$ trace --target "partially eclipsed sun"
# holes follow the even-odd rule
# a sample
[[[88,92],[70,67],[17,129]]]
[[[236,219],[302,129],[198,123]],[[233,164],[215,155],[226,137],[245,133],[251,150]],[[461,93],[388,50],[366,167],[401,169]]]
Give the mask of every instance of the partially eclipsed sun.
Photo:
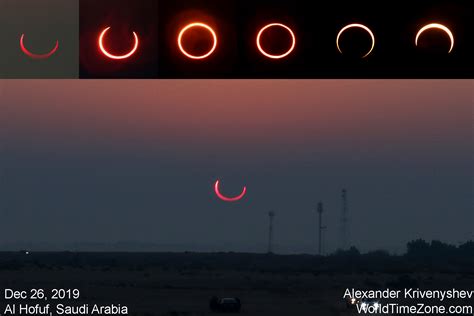
[[[59,47],[59,42],[57,39],[54,47],[50,52],[43,54],[36,54],[31,52],[25,47],[24,42],[25,34],[22,34],[20,38],[20,47],[23,53],[31,58],[36,59],[46,59],[53,55],[58,49]]]
[[[362,24],[353,23],[355,24],[350,24],[341,29],[337,36],[336,42],[337,48],[341,54],[343,53],[340,47],[339,42],[340,44],[340,39],[343,33],[347,30],[353,28],[359,28],[364,30],[370,35],[371,39],[371,46],[367,53],[361,57],[365,58],[369,56],[372,52],[375,46],[375,37],[372,31],[366,26]]]
[[[220,191],[220,180],[218,180],[215,182],[214,189],[215,193],[219,199],[220,199],[226,202],[236,202],[241,200],[246,194],[247,189],[248,188],[244,187],[240,195],[233,197],[228,197],[223,195]]]
[[[110,27],[106,27],[101,33],[98,40],[98,43],[100,51],[106,56],[111,59],[120,60],[126,59],[132,56],[136,51],[138,49],[139,43],[138,35],[134,32],[133,31],[134,39],[134,45],[132,49],[126,54],[122,55],[115,55],[108,52],[104,45],[104,38],[107,32],[109,31]]]
[[[432,23],[427,25],[426,25],[419,30],[416,36],[415,41],[415,45],[418,46],[418,43],[421,36],[425,31],[433,29],[438,29],[443,31],[449,36],[450,40],[450,48],[448,52],[449,53],[451,53],[454,47],[454,37],[450,29],[447,27],[441,24],[436,23]]]

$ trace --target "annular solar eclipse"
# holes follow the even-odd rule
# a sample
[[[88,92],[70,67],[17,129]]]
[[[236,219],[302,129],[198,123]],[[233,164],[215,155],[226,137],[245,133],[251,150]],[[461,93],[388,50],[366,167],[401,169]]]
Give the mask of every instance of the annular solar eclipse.
[[[214,53],[218,45],[218,39],[216,31],[210,25],[200,22],[195,22],[185,25],[180,31],[177,38],[177,44],[180,52],[185,56],[191,59],[199,60],[206,59]],[[272,59],[281,59],[287,57],[295,50],[296,44],[296,36],[293,30],[287,25],[280,23],[270,23],[261,28],[258,32],[256,39],[256,45],[260,54]],[[195,28],[203,29],[207,31],[212,42],[210,49],[206,52],[200,55],[193,54],[185,48],[185,36],[188,31]],[[290,41],[288,49],[280,54],[270,53],[264,46],[261,39],[270,28],[280,28],[287,31]],[[100,52],[105,56],[111,59],[118,60],[127,59],[136,53],[140,43],[139,38],[136,32],[132,32],[133,38],[133,44],[127,53],[119,55],[111,53],[104,43],[107,34],[111,29],[110,25],[100,32],[97,42]],[[336,46],[339,53],[344,54],[340,44],[342,38],[345,32],[353,28],[358,28],[364,30],[370,38],[371,43],[366,52],[361,58],[367,58],[373,51],[375,47],[375,36],[372,30],[365,25],[357,23],[353,23],[345,26],[338,32],[336,39]],[[454,46],[454,36],[450,29],[444,25],[437,23],[432,23],[424,26],[417,32],[415,40],[415,46],[418,46],[420,39],[424,33],[433,30],[442,30],[448,35],[450,42],[448,53],[452,53]],[[54,47],[49,52],[41,54],[31,52],[25,45],[25,33],[20,36],[20,47],[23,53],[29,57],[35,59],[45,59],[50,57],[58,51],[59,47],[59,42],[57,39]]]
[[[292,29],[286,25],[279,23],[270,23],[259,30],[256,40],[256,44],[258,49],[260,53],[269,58],[274,59],[281,59],[286,57],[291,54],[294,50],[296,45],[296,37]],[[266,31],[272,28],[282,28],[286,30],[291,38],[291,44],[287,51],[280,54],[271,54],[263,47],[262,42],[262,37]]]
[[[450,47],[448,53],[451,53],[454,47],[454,37],[450,29],[447,27],[441,24],[437,23],[432,23],[424,26],[419,30],[416,36],[415,41],[415,45],[418,46],[418,43],[420,38],[423,34],[425,32],[431,30],[441,30],[445,32],[449,37],[450,41]]]
[[[340,40],[345,31],[346,31],[352,28],[359,28],[364,30],[367,32],[371,39],[371,46],[368,50],[366,54],[361,57],[365,58],[369,56],[372,52],[375,46],[375,37],[371,29],[364,25],[362,24],[354,23],[352,24],[347,25],[340,30],[337,36],[336,41],[337,48],[340,53],[343,54],[343,52],[341,49],[340,44]]]
[[[231,197],[226,196],[220,192],[220,180],[217,180],[214,185],[214,190],[217,197],[221,200],[225,202],[237,202],[243,199],[246,194],[248,188],[244,187],[241,193],[239,195]]]
[[[218,40],[216,32],[213,28],[206,24],[201,22],[195,22],[187,25],[180,30],[177,41],[180,52],[188,58],[197,60],[204,59],[212,55],[217,48]],[[266,57],[273,59],[281,59],[286,57],[294,51],[296,44],[296,36],[292,29],[286,25],[279,23],[271,23],[261,28],[257,34],[256,43],[259,52]],[[212,40],[212,45],[208,52],[201,55],[194,55],[186,50],[183,43],[186,32],[194,28],[201,28],[207,30]],[[291,39],[291,43],[287,51],[280,54],[272,54],[262,45],[262,37],[268,29],[276,27],[282,28],[287,31]],[[134,41],[134,45],[128,53],[121,55],[117,55],[110,53],[104,44],[104,38],[111,27],[106,27],[100,34],[98,40],[99,49],[103,54],[109,58],[118,60],[122,59],[126,59],[132,56],[138,48],[139,44],[139,39],[137,33],[133,31]],[[366,31],[371,40],[371,44],[367,51],[361,58],[367,58],[373,51],[375,47],[375,36],[372,30],[363,24],[353,23],[342,28],[337,35],[336,40],[336,45],[339,52],[343,54],[340,44],[341,38],[346,31],[352,28],[359,28]],[[448,53],[451,53],[454,47],[454,36],[450,29],[441,24],[435,23],[431,23],[421,28],[418,32],[415,39],[415,46],[418,46],[419,40],[424,32],[434,29],[442,30],[449,36],[450,42],[450,47]],[[22,34],[20,40],[20,46],[22,51],[31,58],[40,59],[48,58],[56,52],[59,47],[59,43],[57,40],[55,46],[50,52],[43,54],[36,54],[29,51],[24,44],[24,34]]]
[[[235,80],[388,79],[471,79],[474,72],[470,56],[474,55],[473,31],[470,25],[473,0],[439,0],[410,2],[407,6],[397,2],[389,6],[390,16],[381,13],[387,5],[383,2],[365,1],[342,5],[336,1],[319,2],[302,0],[282,1],[258,0],[254,1],[214,0],[176,1],[154,0],[78,0],[77,4],[58,9],[65,10],[64,14],[51,14],[52,20],[44,16],[31,16],[25,25],[19,8],[18,14],[4,30],[0,75],[6,78],[68,78],[91,79]]]
[[[133,46],[129,52],[125,54],[121,55],[117,55],[110,53],[107,49],[104,44],[104,39],[107,33],[111,28],[112,27],[106,27],[100,34],[98,40],[98,44],[99,48],[102,53],[102,54],[111,59],[118,60],[122,60],[126,59],[130,57],[137,51],[139,44],[139,40],[138,36],[135,31],[133,34],[134,38],[134,42]]]
[[[199,60],[204,59],[212,55],[217,48],[218,40],[217,35],[213,28],[206,24],[201,22],[195,22],[187,25],[180,30],[177,41],[178,46],[182,54],[191,59]],[[201,55],[195,55],[187,51],[184,47],[184,39],[185,33],[194,28],[200,28],[208,31],[213,43],[209,51]]]
[[[42,54],[34,53],[28,50],[25,45],[24,41],[25,37],[25,34],[22,34],[20,38],[20,47],[23,53],[29,57],[33,59],[46,59],[52,56],[59,48],[59,42],[57,39],[55,45],[49,52]]]

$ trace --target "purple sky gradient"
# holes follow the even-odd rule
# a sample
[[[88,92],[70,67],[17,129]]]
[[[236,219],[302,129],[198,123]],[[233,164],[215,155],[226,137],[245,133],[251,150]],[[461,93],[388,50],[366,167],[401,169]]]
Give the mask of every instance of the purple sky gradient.
[[[298,80],[122,81],[56,81],[0,80],[0,123],[3,178],[0,185],[4,192],[2,235],[6,241],[104,241],[133,240],[163,243],[232,244],[233,247],[215,246],[220,249],[257,251],[265,243],[266,211],[276,209],[277,241],[282,252],[311,252],[314,242],[314,207],[320,199],[327,203],[327,250],[337,248],[340,189],[347,187],[349,191],[351,212],[351,232],[353,243],[363,249],[385,248],[402,251],[405,242],[413,238],[440,239],[454,243],[472,238],[473,224],[473,80],[459,80]],[[224,189],[237,193],[244,184],[250,189],[248,199],[237,205],[223,205],[212,197],[212,180],[222,176]],[[21,224],[25,218],[31,218],[31,223]]]

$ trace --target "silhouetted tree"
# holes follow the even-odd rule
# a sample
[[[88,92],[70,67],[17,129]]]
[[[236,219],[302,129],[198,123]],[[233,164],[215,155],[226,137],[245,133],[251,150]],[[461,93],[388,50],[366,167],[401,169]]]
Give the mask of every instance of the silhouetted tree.
[[[430,250],[430,245],[429,243],[422,239],[418,239],[407,243],[407,251],[406,256],[411,257],[422,257],[429,256]]]
[[[469,241],[465,243],[460,245],[458,249],[461,256],[474,257],[474,241]]]
[[[390,257],[390,253],[388,251],[384,250],[374,250],[376,251],[371,251],[366,254],[366,256],[373,258],[386,259],[384,258]]]
[[[346,257],[358,257],[361,255],[359,250],[354,246],[353,246],[346,250],[340,250],[336,251],[335,256]]]
[[[441,241],[433,240],[430,247],[430,252],[431,256],[434,256],[439,257],[443,259],[449,260],[451,258],[455,257],[457,253],[457,249],[454,245],[450,245],[442,242]]]

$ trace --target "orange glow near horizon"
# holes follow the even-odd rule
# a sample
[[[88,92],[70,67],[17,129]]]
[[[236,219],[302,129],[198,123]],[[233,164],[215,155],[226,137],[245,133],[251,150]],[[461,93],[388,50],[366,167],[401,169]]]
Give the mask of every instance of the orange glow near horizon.
[[[199,22],[195,22],[187,25],[180,31],[177,42],[180,50],[185,56],[189,58],[198,60],[207,58],[208,57],[214,52],[217,47],[217,43],[218,41],[216,32],[208,25],[204,23]],[[212,47],[206,54],[202,55],[193,55],[187,52],[184,48],[182,44],[182,39],[185,33],[190,29],[196,27],[203,28],[209,31],[209,32],[212,36],[213,40],[213,45]]]
[[[449,148],[468,140],[465,133],[471,128],[472,94],[472,80],[248,80],[24,80],[5,80],[0,83],[2,110],[0,118],[1,136],[8,137],[25,146],[33,142],[42,148],[49,147],[64,150],[102,148],[132,148],[148,152],[159,148],[163,152],[174,153],[207,159],[211,156],[216,157],[224,164],[233,158],[243,162],[250,158],[272,156],[298,157],[315,152],[345,154],[365,148],[364,152],[390,151],[395,148],[417,152],[417,148],[436,147],[436,140],[443,139]],[[220,188],[225,191],[225,182]]]
[[[98,44],[101,51],[104,55],[111,59],[120,60],[126,59],[132,56],[136,51],[138,49],[139,43],[138,35],[134,32],[133,33],[135,40],[134,46],[130,52],[126,54],[122,55],[115,55],[108,52],[104,45],[103,41],[106,34],[110,28],[111,27],[106,27],[101,33],[98,40]]]

